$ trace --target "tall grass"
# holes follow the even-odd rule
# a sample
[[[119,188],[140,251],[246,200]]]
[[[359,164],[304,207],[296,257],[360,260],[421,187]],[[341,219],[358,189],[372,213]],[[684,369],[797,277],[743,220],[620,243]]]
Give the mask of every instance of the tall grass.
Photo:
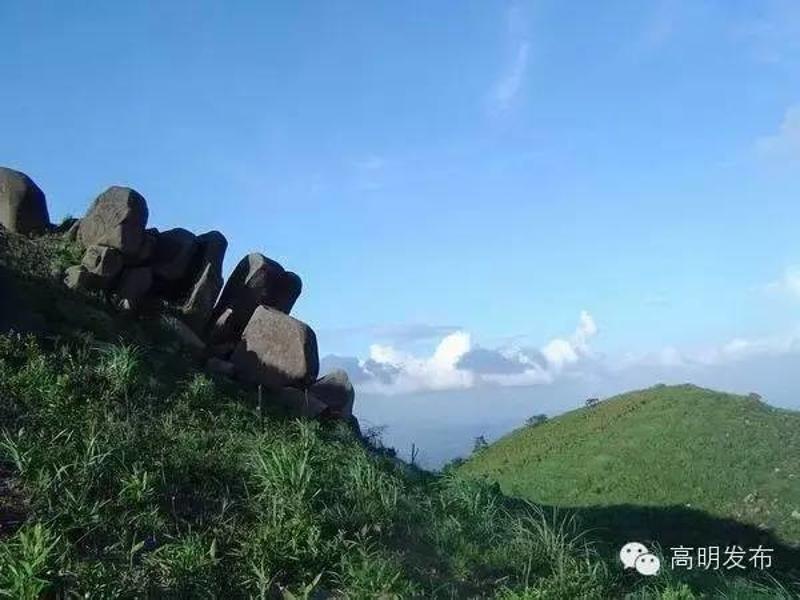
[[[511,504],[496,487],[451,475],[435,476],[399,462],[384,450],[374,451],[343,424],[308,422],[270,414],[262,421],[251,393],[213,380],[189,368],[171,376],[148,354],[124,343],[97,348],[90,345],[42,347],[33,338],[0,335],[0,457],[25,495],[26,524],[0,541],[0,596],[11,598],[70,597],[111,598],[489,598],[613,598],[639,591],[641,585],[622,579],[620,569],[601,560],[569,513],[545,513],[536,506]],[[684,598],[680,582],[651,586],[656,598]]]

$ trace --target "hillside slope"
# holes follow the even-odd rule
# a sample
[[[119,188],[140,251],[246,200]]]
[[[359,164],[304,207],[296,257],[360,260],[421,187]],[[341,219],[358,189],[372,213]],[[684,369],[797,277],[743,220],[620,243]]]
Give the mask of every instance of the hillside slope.
[[[756,399],[720,393],[688,385],[670,387],[661,386],[617,396],[595,407],[576,410],[535,426],[529,426],[513,432],[470,459],[461,469],[464,474],[484,476],[499,483],[505,492],[542,503],[574,507],[603,507],[626,505],[645,507],[679,506],[771,530],[788,543],[800,540],[800,413],[772,408]]]
[[[113,311],[99,296],[64,289],[60,271],[71,262],[74,250],[54,235],[33,240],[0,232],[0,326],[30,329],[36,336],[0,332],[0,596],[32,600],[44,597],[135,598],[497,598],[503,600],[555,600],[624,598],[691,600],[695,598],[793,598],[794,574],[782,572],[780,585],[749,573],[701,581],[678,573],[647,579],[624,573],[617,562],[596,552],[575,518],[505,498],[495,486],[450,474],[442,476],[424,472],[399,462],[376,441],[363,438],[342,423],[289,418],[265,396],[263,408],[254,389],[205,372],[176,339],[153,322]]]

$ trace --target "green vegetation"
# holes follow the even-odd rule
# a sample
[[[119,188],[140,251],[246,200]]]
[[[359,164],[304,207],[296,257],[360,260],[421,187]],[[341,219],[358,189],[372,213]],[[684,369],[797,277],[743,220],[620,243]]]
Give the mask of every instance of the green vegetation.
[[[396,597],[463,597],[489,595],[500,589],[517,590],[544,588],[565,598],[577,593],[600,598],[617,584],[607,568],[584,547],[571,522],[533,510],[513,510],[491,487],[418,472],[364,445],[345,426],[258,416],[252,396],[192,371],[176,381],[158,376],[158,365],[149,363],[146,353],[122,344],[105,347],[58,347],[46,353],[33,338],[0,337],[0,391],[3,428],[2,454],[26,500],[16,513],[27,513],[27,523],[0,546],[0,590],[12,598],[37,598],[44,592],[64,591],[73,597],[267,597],[283,588],[300,597],[309,590],[325,589],[353,598]]]
[[[683,505],[758,526],[763,524],[789,542],[800,542],[800,520],[791,515],[800,508],[800,413],[772,408],[754,399],[724,394],[688,385],[672,387],[661,386],[616,397],[590,409],[577,410],[532,427],[523,428],[498,441],[464,466],[463,472],[484,474],[499,482],[502,488],[513,495],[566,506],[635,504],[641,506]]]
[[[497,481],[505,493],[542,504],[573,508],[587,525],[601,529],[611,546],[629,539],[654,540],[663,546],[765,541],[782,549],[783,568],[800,567],[797,549],[800,535],[800,413],[773,408],[761,402],[757,395],[735,396],[687,385],[671,387],[661,385],[650,389],[625,394],[590,407],[576,410],[540,424],[515,431],[471,458],[459,470],[460,474]]]
[[[50,263],[39,272],[11,267],[11,281],[25,291],[29,306],[43,308],[48,298],[65,298],[73,309],[45,313],[48,334],[36,337],[13,334],[0,335],[0,597],[31,599],[46,597],[87,598],[497,598],[508,600],[755,598],[792,598],[791,584],[735,578],[681,579],[669,572],[651,579],[635,576],[607,557],[575,514],[509,499],[494,485],[449,473],[436,476],[400,462],[377,443],[370,443],[343,424],[289,419],[277,411],[259,412],[255,391],[201,373],[163,334],[146,322],[112,314],[90,298],[65,292],[52,277]],[[24,253],[0,257],[6,268],[35,247],[17,240]],[[51,261],[56,242],[39,244]],[[537,431],[554,426],[549,422],[537,425]],[[480,451],[490,457],[493,447]]]

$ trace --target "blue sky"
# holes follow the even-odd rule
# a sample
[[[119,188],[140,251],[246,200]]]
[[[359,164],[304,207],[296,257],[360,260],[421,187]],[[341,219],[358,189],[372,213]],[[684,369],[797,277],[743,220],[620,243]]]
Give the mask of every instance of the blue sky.
[[[364,392],[402,393],[504,386],[554,385],[566,377],[595,377],[656,365],[669,376],[683,377],[682,369],[734,363],[745,373],[754,360],[800,355],[800,234],[800,4],[794,1],[686,0],[643,2],[459,2],[137,2],[32,2],[0,4],[4,34],[0,63],[0,163],[27,171],[47,193],[52,215],[82,214],[93,196],[110,184],[130,184],[147,197],[154,226],[222,230],[230,240],[227,269],[248,251],[260,250],[304,276],[305,291],[294,312],[318,330],[322,352],[352,366]],[[793,405],[793,389],[775,402]],[[763,371],[753,366],[753,388]]]

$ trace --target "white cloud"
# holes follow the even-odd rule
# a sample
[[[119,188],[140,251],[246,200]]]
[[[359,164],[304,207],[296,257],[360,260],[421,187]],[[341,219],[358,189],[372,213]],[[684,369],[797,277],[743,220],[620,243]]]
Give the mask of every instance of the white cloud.
[[[800,354],[800,327],[770,335],[744,337],[737,336],[719,344],[684,348],[667,345],[658,350],[613,357],[602,356],[592,351],[591,342],[598,333],[597,323],[587,311],[581,311],[576,329],[571,334],[550,339],[537,348],[528,346],[489,349],[475,344],[468,332],[461,330],[444,336],[429,356],[399,350],[390,344],[375,344],[371,346],[368,358],[328,357],[323,361],[323,370],[333,367],[346,368],[361,392],[389,395],[429,391],[460,390],[490,385],[507,387],[555,384],[577,378],[587,381],[609,381],[621,377],[650,377],[655,382],[664,379],[693,380],[723,369],[735,371],[757,360],[761,365],[778,364],[789,356]],[[800,270],[798,276],[789,278],[800,296]]]
[[[597,326],[589,313],[584,311],[580,314],[578,326],[569,337],[552,339],[540,348],[511,348],[493,350],[474,345],[469,333],[462,331],[451,333],[443,338],[430,356],[421,356],[399,350],[392,345],[372,344],[367,360],[342,357],[331,357],[326,361],[330,366],[343,367],[350,371],[351,377],[363,391],[384,394],[408,393],[421,391],[463,389],[486,384],[509,386],[551,383],[563,372],[591,356],[589,341],[597,332]]]
[[[518,47],[516,53],[512,62],[504,74],[494,85],[490,94],[491,106],[494,112],[504,112],[510,109],[513,102],[520,92],[528,66],[530,46],[528,42],[521,42]]]
[[[365,386],[366,390],[378,393],[405,393],[426,390],[435,390],[454,389],[471,387],[474,383],[474,376],[471,372],[457,368],[459,361],[471,348],[471,340],[468,333],[460,331],[446,336],[439,344],[431,357],[417,357],[412,354],[399,351],[388,345],[373,345],[370,349],[370,360],[379,365],[389,366],[396,375],[389,381],[371,380]]]
[[[800,330],[791,332],[750,338],[736,337],[719,345],[700,347],[692,349],[681,350],[672,346],[667,346],[658,351],[637,355],[629,354],[615,364],[608,365],[611,371],[618,372],[643,367],[656,367],[668,370],[681,369],[697,369],[728,365],[755,358],[765,358],[782,356],[800,351]]]
[[[776,133],[759,138],[756,143],[756,148],[759,154],[768,158],[787,160],[800,160],[800,105],[794,105],[786,110],[782,121]]]
[[[531,46],[527,32],[527,19],[521,3],[513,3],[507,11],[507,34],[509,46],[509,57],[498,78],[491,87],[488,98],[489,104],[489,111],[494,114],[501,114],[506,112],[510,109],[522,90],[529,64]]]
[[[800,267],[794,266],[787,268],[781,278],[768,284],[765,288],[767,292],[790,296],[796,299],[800,299]]]
[[[564,365],[573,363],[578,360],[578,355],[575,348],[568,341],[561,339],[555,339],[546,344],[542,351],[543,354],[549,363],[556,369],[561,369]]]
[[[726,343],[716,352],[712,352],[708,357],[709,363],[714,364],[729,363],[760,356],[779,356],[797,351],[800,347],[800,336],[797,331],[788,333],[752,338],[735,338]]]
[[[589,354],[588,342],[597,332],[597,327],[591,315],[586,311],[582,311],[579,320],[579,325],[569,340],[556,338],[547,343],[542,349],[542,353],[545,357],[552,370],[559,371],[568,365],[578,362],[580,358]]]

